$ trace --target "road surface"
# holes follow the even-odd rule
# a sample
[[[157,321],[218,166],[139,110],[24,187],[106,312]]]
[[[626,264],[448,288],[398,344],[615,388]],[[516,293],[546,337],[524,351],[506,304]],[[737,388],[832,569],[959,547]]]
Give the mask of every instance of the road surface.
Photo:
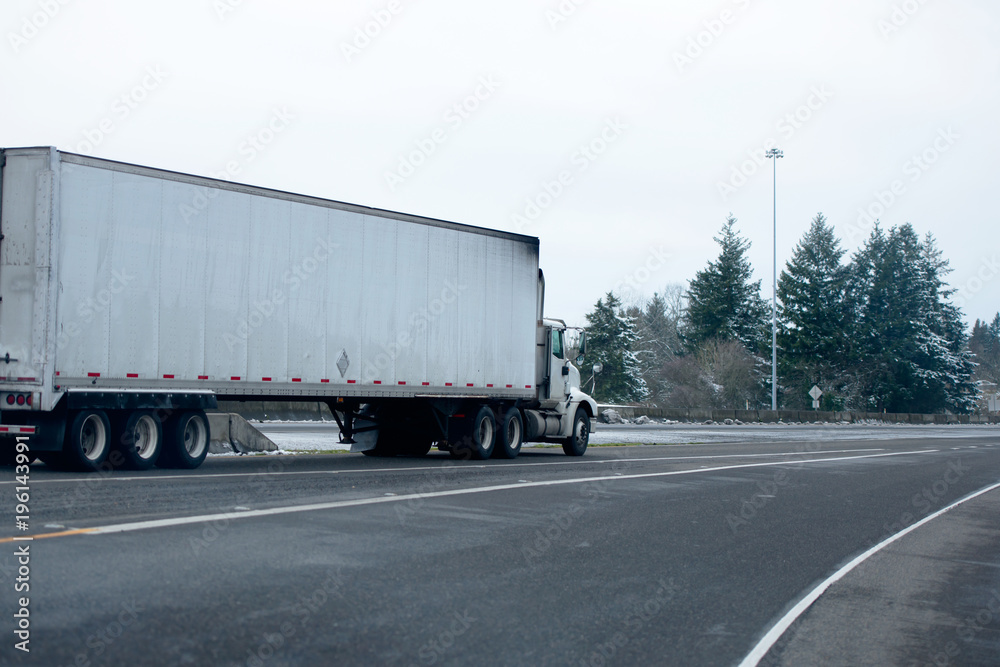
[[[212,457],[199,470],[77,475],[30,467],[30,530],[14,530],[14,470],[4,469],[0,490],[9,500],[0,554],[4,631],[0,663],[32,665],[207,664],[228,665],[373,664],[404,665],[526,664],[813,665],[995,665],[1000,651],[1000,489],[1000,439],[996,430],[965,428],[903,432],[890,439],[825,437],[803,427],[800,439],[592,448],[582,460],[565,457],[559,449],[528,449],[515,461],[464,462],[436,453],[424,459],[375,459],[349,454]],[[13,649],[19,596],[30,596],[30,654]],[[16,537],[30,536],[30,593],[14,593],[18,570]],[[868,550],[868,558],[852,569],[843,568]]]

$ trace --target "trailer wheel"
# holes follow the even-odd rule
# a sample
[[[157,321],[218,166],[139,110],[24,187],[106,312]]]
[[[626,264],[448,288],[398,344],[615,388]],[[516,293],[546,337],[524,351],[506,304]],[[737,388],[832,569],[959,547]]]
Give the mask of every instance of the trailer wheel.
[[[434,443],[430,436],[419,433],[416,433],[401,443],[400,452],[403,456],[414,457],[424,457],[429,453]]]
[[[163,428],[160,418],[153,411],[142,410],[120,415],[114,422],[114,447],[121,453],[124,467],[135,470],[146,470],[152,467],[160,456],[163,445]]]
[[[208,453],[210,438],[210,427],[204,411],[184,411],[170,418],[165,425],[163,445],[158,464],[162,467],[193,469],[201,465]]]
[[[497,442],[496,423],[492,407],[484,405],[479,410],[469,425],[460,442],[456,443],[452,450],[452,455],[461,458],[467,457],[478,460],[489,459]]]
[[[391,424],[379,426],[375,448],[361,452],[365,455],[372,457],[394,457],[398,455],[402,452],[402,436],[397,426]]]
[[[56,458],[56,463],[79,470],[89,472],[97,471],[107,458],[111,448],[111,430],[108,416],[102,410],[83,410],[69,413],[69,425],[67,429],[62,454]]]
[[[495,458],[513,459],[517,457],[523,443],[524,432],[523,423],[520,412],[517,408],[512,407],[505,412],[500,421],[496,446],[493,452]]]
[[[591,425],[589,417],[584,409],[581,407],[576,411],[573,423],[572,435],[563,442],[563,449],[566,454],[570,456],[582,456],[586,451],[588,444]]]
[[[0,467],[12,467],[16,465],[16,461],[17,453],[12,442],[11,447],[1,450],[0,451]],[[29,463],[34,460],[34,456],[31,455]]]

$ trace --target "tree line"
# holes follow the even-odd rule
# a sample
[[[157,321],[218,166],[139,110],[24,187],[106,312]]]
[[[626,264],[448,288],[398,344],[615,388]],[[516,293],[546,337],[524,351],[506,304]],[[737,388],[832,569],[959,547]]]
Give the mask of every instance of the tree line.
[[[1000,361],[1000,312],[991,324],[977,321],[969,335],[945,278],[952,271],[932,235],[919,236],[910,223],[886,229],[877,223],[861,248],[848,258],[826,217],[818,213],[777,279],[778,404],[780,409],[811,409],[810,387],[817,385],[823,392],[820,409],[880,412],[969,413],[983,408],[982,383],[996,383]],[[695,275],[686,288],[673,285],[649,298],[623,302],[623,296],[610,292],[599,299],[587,317],[588,363],[600,363],[603,369],[584,383],[599,402],[648,404],[657,407],[738,409],[771,407],[771,304],[761,297],[761,280],[752,281],[753,270],[747,255],[751,243],[738,232],[736,219],[730,214],[716,239],[720,255]]]

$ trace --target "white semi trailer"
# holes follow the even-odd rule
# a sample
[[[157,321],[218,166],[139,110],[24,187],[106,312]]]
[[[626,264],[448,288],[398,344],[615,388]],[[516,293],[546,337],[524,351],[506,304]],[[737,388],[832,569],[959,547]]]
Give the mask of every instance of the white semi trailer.
[[[194,468],[204,460],[210,436],[206,413],[220,400],[326,401],[340,422],[342,440],[368,455],[425,455],[433,445],[466,458],[516,457],[523,442],[560,442],[568,455],[584,454],[597,404],[580,389],[580,373],[567,357],[565,322],[543,318],[544,288],[536,238],[62,152],[46,147],[0,150],[0,437],[0,452],[8,463],[14,458],[15,436],[28,436],[31,453],[54,465],[90,470],[111,466],[144,469],[155,465]]]

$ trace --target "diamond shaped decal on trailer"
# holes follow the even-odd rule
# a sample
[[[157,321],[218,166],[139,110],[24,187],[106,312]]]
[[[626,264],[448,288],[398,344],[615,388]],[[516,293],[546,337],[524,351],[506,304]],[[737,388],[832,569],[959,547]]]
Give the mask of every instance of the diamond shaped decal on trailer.
[[[338,360],[336,365],[343,378],[348,368],[350,363],[346,350],[342,350],[342,352]]]

